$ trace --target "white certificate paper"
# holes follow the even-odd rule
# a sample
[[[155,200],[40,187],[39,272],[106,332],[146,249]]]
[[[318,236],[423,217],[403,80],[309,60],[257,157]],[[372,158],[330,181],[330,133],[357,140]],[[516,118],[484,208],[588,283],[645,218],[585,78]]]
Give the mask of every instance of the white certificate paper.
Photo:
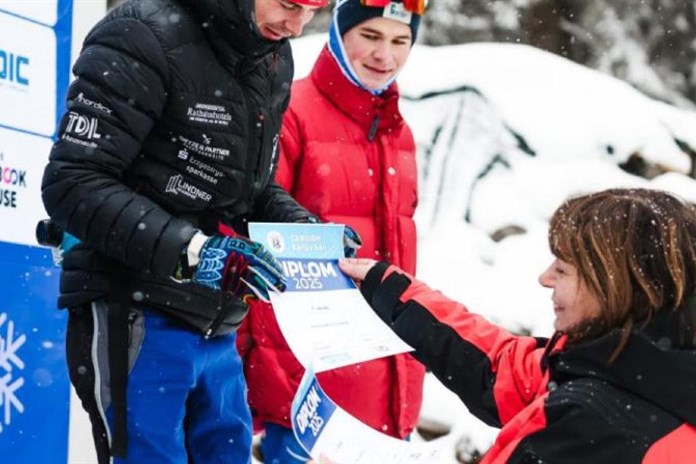
[[[320,458],[325,462],[360,464],[375,464],[445,463],[456,462],[451,458],[452,446],[445,446],[444,441],[448,438],[442,438],[429,442],[414,443],[390,437],[375,430],[353,417],[337,405],[323,392],[313,372],[307,369],[292,404],[292,427],[296,438],[314,460],[319,462]]]
[[[271,251],[281,264],[288,284],[287,290],[282,294],[271,292],[271,300],[280,329],[293,353],[306,370],[310,365],[316,373],[352,364],[414,350],[396,336],[393,332],[371,309],[351,280],[341,272],[338,266],[338,259],[343,257],[343,225],[329,224],[249,223],[250,238],[263,244]]]

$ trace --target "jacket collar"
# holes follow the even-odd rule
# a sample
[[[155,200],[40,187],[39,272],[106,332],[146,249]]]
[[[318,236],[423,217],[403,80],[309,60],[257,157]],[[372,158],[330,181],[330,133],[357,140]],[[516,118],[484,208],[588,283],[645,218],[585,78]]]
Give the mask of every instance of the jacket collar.
[[[283,45],[287,43],[287,39],[279,41],[271,41],[264,38],[261,34],[254,20],[254,0],[181,0],[191,7],[201,22],[203,29],[218,57],[222,62],[236,68],[240,59],[258,58],[264,56]]]
[[[549,355],[550,377],[559,384],[565,381],[585,377],[598,378],[656,404],[692,425],[696,425],[696,404],[692,398],[696,389],[696,349],[692,342],[685,339],[676,322],[679,313],[663,311],[644,327],[634,330],[620,355],[609,365],[608,360],[619,342],[621,333],[618,329],[594,340],[571,346],[560,352]]]
[[[324,47],[312,70],[310,77],[321,93],[349,118],[357,122],[365,131],[366,135],[375,130],[380,131],[393,130],[403,125],[403,119],[399,111],[398,104],[399,93],[397,83],[393,84],[379,96],[375,96],[351,83],[343,74],[327,47]]]

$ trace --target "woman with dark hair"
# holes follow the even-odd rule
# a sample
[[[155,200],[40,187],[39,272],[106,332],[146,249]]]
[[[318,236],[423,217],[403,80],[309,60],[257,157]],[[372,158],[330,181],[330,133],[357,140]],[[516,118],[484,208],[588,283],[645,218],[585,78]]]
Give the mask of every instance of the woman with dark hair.
[[[665,192],[640,189],[613,189],[568,200],[552,215],[548,241],[555,260],[538,278],[542,286],[552,289],[555,334],[549,339],[514,335],[475,314],[393,266],[365,259],[346,259],[340,265],[344,272],[361,283],[361,290],[375,311],[401,338],[415,348],[415,356],[466,403],[467,407],[484,422],[502,428],[495,443],[485,456],[482,463],[560,463],[581,462],[604,463],[692,463],[696,452],[696,297],[696,213],[693,207]]]

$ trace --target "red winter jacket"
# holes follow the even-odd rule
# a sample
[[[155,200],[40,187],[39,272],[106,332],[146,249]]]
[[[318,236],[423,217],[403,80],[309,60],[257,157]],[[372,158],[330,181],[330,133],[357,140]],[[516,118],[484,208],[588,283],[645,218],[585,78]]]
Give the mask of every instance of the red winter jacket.
[[[310,76],[293,84],[289,109],[284,118],[281,136],[281,151],[277,179],[299,202],[324,221],[351,225],[360,235],[364,243],[357,256],[389,260],[413,273],[416,265],[416,234],[413,216],[417,201],[417,175],[414,139],[398,110],[398,91],[395,84],[378,97],[356,87],[344,77],[330,53],[325,49],[318,59]],[[424,368],[409,355],[400,355],[344,367],[317,375],[322,387],[336,403],[363,422],[389,435],[402,438],[410,434],[416,425],[421,404]],[[259,303],[253,305],[238,338],[240,351],[245,359],[245,371],[249,389],[249,403],[257,422],[271,422],[290,427],[289,414],[290,405],[304,370],[288,348],[269,305]]]
[[[608,361],[621,336],[618,329],[593,340],[566,347],[566,337],[556,335],[551,340],[515,336],[439,293],[384,263],[378,263],[367,275],[361,289],[375,311],[405,341],[416,349],[415,356],[431,369],[441,382],[460,397],[472,413],[490,425],[501,427],[500,435],[480,463],[508,463],[679,464],[696,462],[696,351],[692,336],[686,337],[677,330],[680,313],[661,311],[646,325],[634,330],[621,354],[609,365]]]

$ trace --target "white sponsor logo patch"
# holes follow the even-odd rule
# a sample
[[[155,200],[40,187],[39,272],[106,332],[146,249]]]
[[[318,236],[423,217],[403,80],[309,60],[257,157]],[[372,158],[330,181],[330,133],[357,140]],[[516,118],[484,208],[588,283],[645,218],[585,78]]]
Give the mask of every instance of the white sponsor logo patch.
[[[189,183],[184,180],[182,175],[175,175],[170,178],[165,189],[166,193],[172,193],[176,195],[180,194],[185,196],[194,200],[198,200],[199,199],[208,202],[212,199],[212,195]]]
[[[189,107],[187,110],[187,114],[189,121],[210,124],[228,126],[232,118],[231,114],[227,110],[224,106],[208,104],[198,103],[193,107]]]
[[[75,98],[74,101],[80,103],[98,110],[107,114],[112,114],[112,110],[106,106],[99,102],[86,98],[83,93],[79,93]]]
[[[397,21],[407,24],[410,24],[412,17],[412,13],[404,8],[403,3],[391,2],[384,8],[383,17]]]
[[[65,132],[84,138],[91,140],[96,140],[101,138],[101,135],[98,131],[98,119],[93,117],[88,117],[71,111],[68,114],[68,123]]]
[[[210,137],[203,135],[205,143],[201,143],[190,139],[183,136],[179,136],[179,140],[183,145],[185,149],[206,158],[218,161],[221,161],[230,156],[230,150],[225,148],[213,146],[211,145],[212,141]]]

